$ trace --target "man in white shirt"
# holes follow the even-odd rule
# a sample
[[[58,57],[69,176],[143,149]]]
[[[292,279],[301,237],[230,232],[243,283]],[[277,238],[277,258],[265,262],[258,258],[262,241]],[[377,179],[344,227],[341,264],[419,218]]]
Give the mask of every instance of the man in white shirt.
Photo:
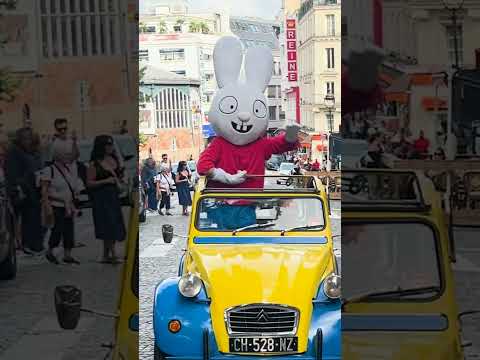
[[[173,215],[170,212],[171,206],[170,201],[171,193],[171,189],[174,184],[169,168],[162,166],[161,165],[159,174],[155,177],[155,181],[157,185],[157,197],[160,201],[158,209],[158,214],[163,215],[162,209],[165,207],[166,211],[165,215],[169,216]]]

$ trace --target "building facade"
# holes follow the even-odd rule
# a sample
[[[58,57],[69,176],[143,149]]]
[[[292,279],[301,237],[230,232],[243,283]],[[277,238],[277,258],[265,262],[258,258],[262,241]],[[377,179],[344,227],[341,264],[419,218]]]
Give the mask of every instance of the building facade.
[[[301,124],[312,134],[327,134],[339,131],[341,120],[341,2],[334,0],[308,0],[303,1],[298,12],[298,39],[297,43],[298,49],[298,61],[300,97],[300,112]],[[312,153],[317,151],[317,147],[312,146]],[[318,147],[318,151],[323,151],[323,148]],[[316,156],[320,154],[311,154]]]
[[[204,145],[201,136],[200,85],[200,81],[172,73],[149,65],[144,71],[140,86],[139,133],[147,136],[147,140],[140,150],[140,158],[144,159],[150,156],[158,160],[163,153],[167,153],[172,161],[176,162],[189,159],[190,157],[197,158]]]
[[[0,103],[0,119],[7,131],[17,128],[27,121],[40,133],[51,133],[53,129],[53,120],[58,117],[66,117],[79,135],[87,136],[103,132],[114,132],[126,119],[130,133],[137,133],[137,113],[132,104],[136,103],[138,90],[138,75],[136,58],[137,50],[136,46],[138,34],[136,18],[137,12],[136,1],[129,0],[101,1],[41,1],[32,2],[19,2],[15,10],[6,10],[2,15],[2,33],[10,34],[6,43],[1,47],[0,66],[9,67],[23,82],[14,103]]]

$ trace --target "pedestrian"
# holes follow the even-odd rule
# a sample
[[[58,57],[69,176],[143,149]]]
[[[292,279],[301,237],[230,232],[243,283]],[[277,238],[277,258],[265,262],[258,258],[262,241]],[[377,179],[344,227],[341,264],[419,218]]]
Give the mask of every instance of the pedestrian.
[[[171,160],[168,159],[168,154],[164,153],[163,155],[162,153],[162,160],[160,164],[160,167],[163,167],[170,170],[171,172],[172,168]]]
[[[192,205],[190,190],[190,175],[187,169],[187,163],[184,161],[180,161],[178,165],[178,169],[175,178],[176,188],[180,205],[182,205],[183,210],[182,214],[186,216],[188,215],[188,206]]]
[[[145,190],[147,194],[147,199],[148,205],[147,209],[150,211],[157,211],[158,206],[156,186],[155,182],[155,178],[157,174],[155,167],[155,162],[153,158],[148,158],[145,162],[145,164],[142,170],[142,182]]]
[[[44,249],[43,242],[44,230],[41,225],[40,184],[37,177],[37,173],[41,170],[41,155],[35,145],[35,135],[32,129],[24,127],[17,130],[13,144],[8,150],[5,165],[5,173],[7,185],[7,191],[14,210],[16,218],[21,224],[21,229],[22,247],[24,252],[32,255],[41,253]]]
[[[53,147],[56,142],[60,142],[65,143],[65,146],[71,147],[71,158],[72,163],[76,162],[80,156],[77,140],[76,132],[72,131],[69,137],[68,128],[68,123],[67,119],[63,118],[58,118],[54,120],[54,125],[55,133],[50,141],[50,143],[47,147],[47,152],[45,155],[45,160],[46,166],[53,161]],[[70,169],[75,173],[77,172],[77,169],[74,167]]]
[[[156,181],[157,187],[157,197],[160,201],[158,212],[160,215],[164,215],[162,210],[165,206],[166,213],[164,214],[170,216],[172,215],[170,211],[171,207],[171,189],[174,184],[171,174],[168,168],[161,167]]]
[[[48,261],[55,264],[60,264],[53,251],[60,245],[63,239],[63,245],[64,251],[63,258],[63,262],[73,264],[80,264],[80,262],[71,256],[72,250],[74,246],[74,224],[77,213],[77,201],[80,191],[83,190],[83,184],[79,178],[73,175],[71,169],[72,147],[67,142],[56,142],[53,146],[53,163],[42,170],[41,176],[42,196],[42,209],[44,213],[44,219],[51,218],[51,231],[48,245],[48,249],[45,255]]]
[[[121,207],[120,196],[120,189],[122,186],[124,169],[120,166],[120,162],[114,148],[113,138],[108,135],[100,135],[95,138],[89,166],[87,170],[87,185],[90,190],[90,197],[92,201],[93,216],[96,238],[103,241],[103,255],[100,263],[107,263],[116,264],[121,262],[117,257],[115,247],[116,243],[124,240],[126,235],[126,231]]]

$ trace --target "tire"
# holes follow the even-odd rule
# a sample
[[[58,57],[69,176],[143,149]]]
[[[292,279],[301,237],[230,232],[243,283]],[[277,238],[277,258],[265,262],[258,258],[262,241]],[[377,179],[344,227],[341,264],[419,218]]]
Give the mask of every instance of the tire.
[[[9,224],[9,228],[7,232],[9,239],[10,243],[9,245],[10,249],[7,257],[0,265],[0,280],[12,280],[16,277],[17,271],[17,262],[15,244],[13,232],[14,230],[10,220]]]
[[[142,223],[146,222],[146,211],[144,210],[145,211],[141,211],[143,212],[139,214],[139,222]]]

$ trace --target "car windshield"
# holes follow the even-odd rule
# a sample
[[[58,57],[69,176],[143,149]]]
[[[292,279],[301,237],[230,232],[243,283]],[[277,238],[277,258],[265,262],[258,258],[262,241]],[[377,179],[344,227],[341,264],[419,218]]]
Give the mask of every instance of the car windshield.
[[[294,164],[292,163],[282,163],[279,170],[282,171],[290,171],[294,169]]]
[[[259,225],[259,228],[251,231],[260,231],[262,232],[286,230],[297,227],[309,227],[304,231],[310,231],[321,230],[325,223],[322,199],[316,198],[270,197],[249,198],[233,197],[228,198],[224,197],[205,197],[200,200],[197,213],[196,226],[200,231],[232,231],[243,227]],[[267,223],[271,223],[271,225],[261,227]]]
[[[416,222],[350,223],[342,221],[342,258],[347,259],[342,266],[343,296],[347,299],[370,294],[378,294],[371,299],[384,298],[394,298],[394,301],[434,297],[440,292],[441,284],[439,265],[440,261],[437,252],[437,242],[433,229],[424,223]],[[416,289],[430,289],[423,292],[407,292]]]

